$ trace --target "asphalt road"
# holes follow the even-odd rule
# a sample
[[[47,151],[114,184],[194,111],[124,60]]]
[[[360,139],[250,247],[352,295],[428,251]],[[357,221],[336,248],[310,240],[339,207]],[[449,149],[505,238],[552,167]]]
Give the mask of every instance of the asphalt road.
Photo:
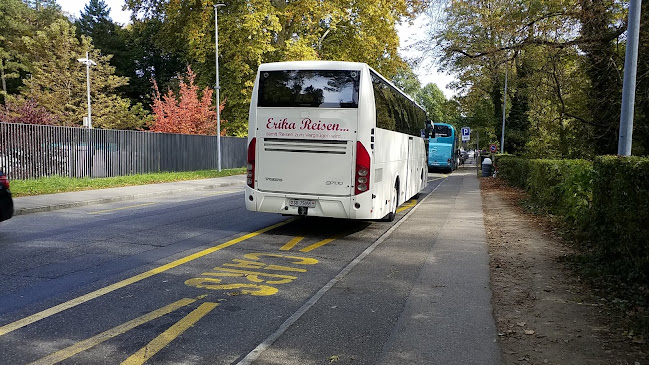
[[[413,351],[424,357],[410,361],[400,357],[412,341],[427,341],[419,345],[430,347],[431,335],[467,342],[451,331],[427,328],[415,329],[416,340],[400,334],[408,317],[404,313],[417,307],[417,290],[432,290],[430,280],[421,276],[441,265],[431,261],[432,244],[422,234],[442,236],[443,225],[437,225],[456,209],[453,204],[435,204],[436,217],[418,217],[404,217],[417,203],[416,199],[401,205],[397,221],[390,223],[290,217],[245,211],[241,187],[229,186],[16,216],[0,225],[0,358],[6,364],[140,364],[316,364],[329,363],[360,364],[435,363],[430,359],[449,351],[442,349],[426,356],[421,349]],[[431,174],[428,185],[419,200],[442,193],[445,202],[454,202],[462,194],[461,183],[476,171],[459,171],[451,175]],[[483,307],[452,319],[474,322],[487,330],[482,342],[494,333]],[[476,262],[466,261],[467,267],[452,268],[461,273],[472,273]],[[476,359],[475,364],[495,363],[492,347],[485,350],[493,358]],[[454,348],[437,363],[455,363]],[[396,230],[408,219],[415,228]],[[438,309],[453,308],[456,304],[449,302]],[[480,349],[481,344],[472,343],[467,346]],[[465,297],[448,299],[467,302]]]

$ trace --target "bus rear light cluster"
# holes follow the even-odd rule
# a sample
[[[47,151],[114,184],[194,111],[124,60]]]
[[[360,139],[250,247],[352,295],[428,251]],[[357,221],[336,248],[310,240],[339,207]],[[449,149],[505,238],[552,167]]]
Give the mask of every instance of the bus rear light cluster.
[[[355,178],[355,195],[360,194],[368,190],[370,182],[370,158],[369,154],[365,148],[360,141],[357,141],[356,165]]]
[[[250,188],[254,188],[255,174],[255,164],[256,138],[253,138],[250,143],[248,147],[247,160],[247,184]]]

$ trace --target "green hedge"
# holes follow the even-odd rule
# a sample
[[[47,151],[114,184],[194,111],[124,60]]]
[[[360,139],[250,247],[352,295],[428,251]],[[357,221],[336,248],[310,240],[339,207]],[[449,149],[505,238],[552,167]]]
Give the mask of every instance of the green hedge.
[[[524,189],[530,194],[530,202],[537,210],[562,217],[578,231],[584,231],[590,218],[592,195],[593,163],[583,160],[550,160],[536,159],[532,160],[508,155],[496,155],[497,175],[505,180],[510,185]]]
[[[528,190],[533,204],[548,213],[561,217],[576,231],[584,231],[585,226],[589,221],[592,196],[592,184],[593,166],[591,162],[580,160],[535,160],[531,163],[528,184]]]
[[[498,172],[498,176],[502,178],[511,185],[523,189],[527,189],[527,181],[530,174],[530,168],[531,164],[529,159],[518,157],[510,155],[503,154],[494,156]]]
[[[584,234],[575,237],[580,239],[583,249],[598,260],[603,274],[608,272],[631,282],[642,285],[649,281],[649,158],[607,156],[598,158],[593,162],[581,160],[548,160],[538,159],[532,160],[506,155],[496,156],[497,176],[504,179],[508,184],[525,189],[529,194],[531,203],[536,209],[560,217],[571,232]]]
[[[592,231],[596,236],[595,242],[615,274],[627,276],[629,280],[649,283],[649,158],[608,156],[604,156],[596,159],[594,163],[595,174],[593,188],[593,224]]]

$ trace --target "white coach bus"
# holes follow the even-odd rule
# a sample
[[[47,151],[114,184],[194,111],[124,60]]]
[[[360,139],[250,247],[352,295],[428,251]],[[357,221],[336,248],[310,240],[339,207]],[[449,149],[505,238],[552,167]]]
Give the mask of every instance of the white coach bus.
[[[422,108],[365,63],[327,61],[297,61],[263,64],[259,68],[250,104],[248,147],[248,171],[245,198],[247,210],[285,214],[354,219],[376,219],[393,220],[398,206],[420,192],[427,184],[427,162],[425,140],[421,136],[426,124],[426,115]]]

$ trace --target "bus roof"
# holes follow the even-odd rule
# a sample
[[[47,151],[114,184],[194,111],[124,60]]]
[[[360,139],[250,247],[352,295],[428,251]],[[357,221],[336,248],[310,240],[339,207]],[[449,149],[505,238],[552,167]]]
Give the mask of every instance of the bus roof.
[[[263,63],[259,67],[259,71],[271,71],[294,70],[361,70],[370,67],[366,64],[357,62],[335,61],[290,61],[286,62]]]

